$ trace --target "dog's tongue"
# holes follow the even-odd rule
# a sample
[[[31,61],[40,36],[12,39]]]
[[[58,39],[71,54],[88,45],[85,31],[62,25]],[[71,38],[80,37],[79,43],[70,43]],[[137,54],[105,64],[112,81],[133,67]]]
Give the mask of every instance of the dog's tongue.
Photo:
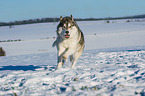
[[[66,38],[69,38],[69,35],[65,35]]]

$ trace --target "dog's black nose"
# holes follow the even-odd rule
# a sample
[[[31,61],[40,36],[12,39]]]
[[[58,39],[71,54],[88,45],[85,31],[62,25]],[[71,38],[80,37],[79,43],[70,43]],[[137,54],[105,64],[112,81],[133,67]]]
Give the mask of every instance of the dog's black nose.
[[[64,32],[67,33],[69,33],[69,31]]]

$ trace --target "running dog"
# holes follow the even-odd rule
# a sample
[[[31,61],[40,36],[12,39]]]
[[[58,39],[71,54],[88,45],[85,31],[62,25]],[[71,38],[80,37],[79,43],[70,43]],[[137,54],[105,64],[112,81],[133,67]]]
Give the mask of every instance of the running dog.
[[[85,44],[84,40],[84,36],[82,32],[75,21],[74,20],[72,14],[71,17],[64,17],[64,19],[61,15],[60,20],[60,21],[57,27],[57,37],[56,42],[55,40],[52,46],[54,47],[55,45],[57,48],[58,54],[57,52],[58,57],[57,64],[57,69],[62,67],[63,64],[68,61],[68,57],[70,57],[70,61],[72,62],[71,68],[73,68],[75,65],[77,61],[81,55],[83,51]]]

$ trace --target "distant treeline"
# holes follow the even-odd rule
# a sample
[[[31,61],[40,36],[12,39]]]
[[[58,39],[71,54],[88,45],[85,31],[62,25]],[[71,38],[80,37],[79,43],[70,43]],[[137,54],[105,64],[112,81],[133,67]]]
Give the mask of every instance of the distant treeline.
[[[29,24],[38,23],[53,22],[57,22],[61,19],[57,18],[43,18],[39,19],[32,19],[19,21],[9,22],[0,22],[0,26],[8,26],[12,27],[14,25],[18,25]],[[79,18],[75,18],[76,21],[90,21],[105,20],[109,20],[124,19],[128,19],[141,18],[145,18],[145,15],[138,15],[134,16],[122,17],[110,18],[112,17],[106,18],[84,18],[86,19]]]

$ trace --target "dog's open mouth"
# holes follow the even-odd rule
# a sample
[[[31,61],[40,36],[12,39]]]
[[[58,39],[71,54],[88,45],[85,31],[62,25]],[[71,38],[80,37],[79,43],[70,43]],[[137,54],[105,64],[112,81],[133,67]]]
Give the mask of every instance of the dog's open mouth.
[[[65,35],[65,38],[69,38],[71,36],[69,35]]]

